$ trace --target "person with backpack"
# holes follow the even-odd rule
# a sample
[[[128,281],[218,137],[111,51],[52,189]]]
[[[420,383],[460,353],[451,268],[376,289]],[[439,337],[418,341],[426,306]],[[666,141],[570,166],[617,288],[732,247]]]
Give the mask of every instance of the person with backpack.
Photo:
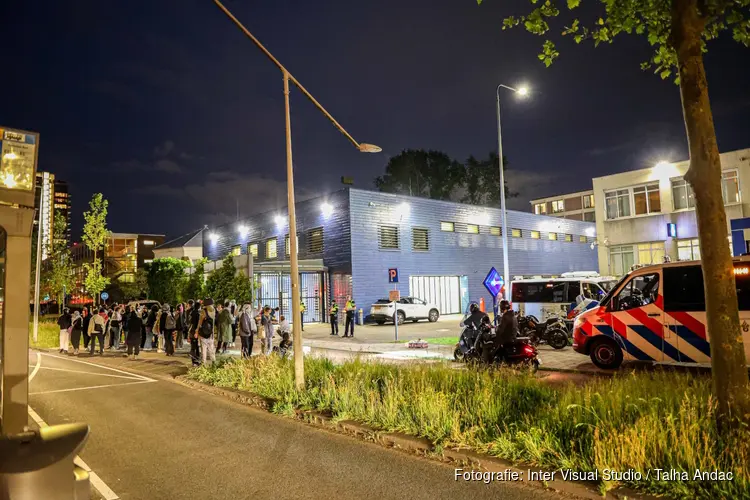
[[[174,345],[175,349],[182,349],[183,346],[184,336],[187,333],[186,316],[183,303],[181,303],[176,306],[174,313],[176,328],[174,335]]]
[[[66,353],[67,355],[70,334],[70,330],[72,323],[71,316],[68,308],[64,308],[62,314],[58,318],[57,323],[59,327],[59,353]]]
[[[200,313],[196,333],[194,334],[195,338],[199,338],[201,347],[201,360],[203,365],[205,365],[208,357],[213,365],[216,359],[215,355],[214,332],[216,313],[213,300],[209,298],[204,300],[204,306]]]
[[[225,354],[232,340],[232,324],[231,305],[229,301],[225,301],[224,305],[219,304],[219,314],[217,320],[217,326],[216,330],[217,334],[217,345],[216,352],[219,353]]]
[[[141,332],[143,323],[141,317],[137,311],[135,306],[131,306],[128,314],[126,342],[127,346],[127,352],[126,356],[130,359],[134,360],[137,359],[140,351],[141,339]]]
[[[249,358],[252,354],[254,335],[257,331],[257,325],[254,312],[251,303],[246,302],[243,306],[237,322],[238,324],[238,331],[240,336],[242,349],[241,353],[243,358]]]
[[[173,333],[176,329],[176,322],[170,306],[171,305],[164,303],[159,318],[158,326],[160,339],[163,339],[163,344],[164,350],[167,356],[174,356],[174,346],[172,337]]]
[[[90,355],[93,356],[95,351],[96,340],[98,339],[99,343],[99,354],[103,356],[105,331],[107,322],[106,317],[106,311],[103,307],[99,309],[99,314],[93,314],[89,323],[90,349]]]
[[[109,329],[110,335],[109,345],[109,349],[119,349],[120,341],[120,337],[122,322],[122,315],[120,310],[120,306],[116,306],[112,311],[110,315]]]

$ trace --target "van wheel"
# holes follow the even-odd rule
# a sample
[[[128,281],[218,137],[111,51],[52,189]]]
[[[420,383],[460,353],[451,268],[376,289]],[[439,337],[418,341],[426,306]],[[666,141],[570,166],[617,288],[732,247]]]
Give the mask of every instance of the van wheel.
[[[429,322],[435,322],[438,320],[439,316],[439,312],[435,309],[431,309],[428,317]]]
[[[623,353],[620,347],[616,345],[614,341],[607,338],[598,341],[591,347],[590,357],[593,363],[599,368],[609,370],[617,369],[621,364],[623,360]]]

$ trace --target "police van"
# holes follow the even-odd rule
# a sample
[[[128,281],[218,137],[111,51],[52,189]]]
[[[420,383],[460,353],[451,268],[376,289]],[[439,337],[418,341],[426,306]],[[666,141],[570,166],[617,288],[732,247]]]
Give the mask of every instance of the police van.
[[[592,271],[563,273],[559,278],[542,278],[518,279],[511,282],[511,301],[514,309],[524,316],[531,315],[542,321],[546,321],[550,317],[554,316],[571,319],[583,310],[579,306],[582,300],[586,300],[585,306],[593,307],[600,301],[617,281],[615,277],[602,276]]]
[[[604,369],[617,369],[626,360],[685,365],[710,365],[710,336],[707,329],[701,261],[686,261],[647,266],[632,270],[619,281],[602,300],[598,306],[579,315],[574,321],[573,346],[575,351],[589,356],[595,365]],[[734,270],[746,359],[750,359],[750,257],[734,258]]]

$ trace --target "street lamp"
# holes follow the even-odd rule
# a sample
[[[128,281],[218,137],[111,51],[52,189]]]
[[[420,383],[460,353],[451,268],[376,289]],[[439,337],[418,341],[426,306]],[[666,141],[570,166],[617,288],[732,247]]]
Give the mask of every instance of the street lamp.
[[[290,249],[290,276],[292,291],[292,310],[293,346],[295,370],[295,384],[297,388],[304,388],[304,362],[303,357],[300,320],[301,316],[300,307],[299,269],[298,265],[295,202],[293,174],[289,88],[290,80],[331,122],[360,152],[375,153],[383,150],[375,145],[356,141],[308,91],[289,72],[231,12],[218,0],[213,1],[259,49],[281,70],[283,76],[285,111],[287,171],[287,188]]]
[[[506,216],[505,184],[502,146],[501,123],[500,100],[500,89],[503,88],[511,91],[521,98],[526,97],[529,93],[528,87],[522,86],[516,88],[501,84],[497,86],[496,93],[497,126],[498,138],[498,156],[499,164],[500,184],[502,237],[503,249],[503,264],[504,272],[503,272],[505,292],[505,298],[507,301],[510,286],[509,279],[508,237]]]

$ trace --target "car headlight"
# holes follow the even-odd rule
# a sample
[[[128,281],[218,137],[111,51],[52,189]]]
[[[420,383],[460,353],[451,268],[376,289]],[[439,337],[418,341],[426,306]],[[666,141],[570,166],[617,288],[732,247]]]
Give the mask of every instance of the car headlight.
[[[582,325],[584,321],[582,317],[580,316],[578,316],[574,321],[574,330],[577,329],[579,329]]]

